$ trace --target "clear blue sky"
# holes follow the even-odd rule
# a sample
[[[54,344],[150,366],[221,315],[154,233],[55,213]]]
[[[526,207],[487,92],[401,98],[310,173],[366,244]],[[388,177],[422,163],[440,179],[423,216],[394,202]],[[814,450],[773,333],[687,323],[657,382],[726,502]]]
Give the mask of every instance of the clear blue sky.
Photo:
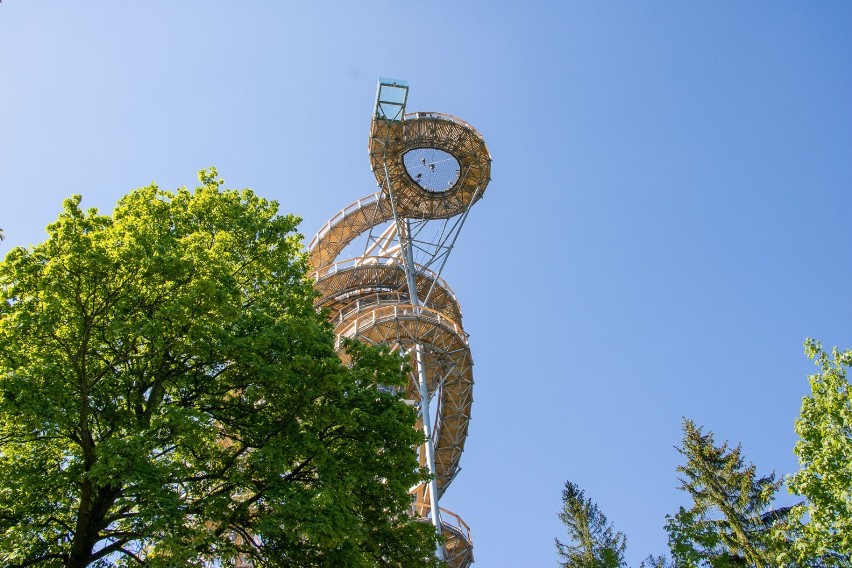
[[[121,194],[154,181],[166,188],[195,184],[195,171],[215,164],[230,187],[247,187],[302,216],[306,238],[341,207],[376,190],[367,156],[367,137],[377,78],[383,76],[410,81],[409,109],[445,112],[464,118],[482,132],[494,158],[489,194],[474,208],[444,274],[459,296],[476,363],[476,400],[462,471],[442,502],[471,524],[478,566],[555,566],[554,537],[564,534],[556,516],[565,479],[579,483],[627,537],[629,561],[667,550],[663,516],[688,503],[675,486],[682,415],[742,445],[761,472],[796,470],[793,426],[812,366],[801,353],[805,336],[852,348],[852,2],[540,2],[501,7],[496,2],[77,2],[5,0],[0,7],[0,224],[7,234],[0,251],[42,241],[65,196],[82,192],[85,204],[109,212]]]

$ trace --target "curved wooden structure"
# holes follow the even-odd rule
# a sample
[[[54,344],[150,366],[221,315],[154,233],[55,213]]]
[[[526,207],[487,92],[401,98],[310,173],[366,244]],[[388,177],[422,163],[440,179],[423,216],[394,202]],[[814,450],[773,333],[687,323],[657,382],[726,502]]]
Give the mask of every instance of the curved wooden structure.
[[[317,308],[327,308],[338,338],[349,337],[372,343],[387,343],[409,354],[419,349],[422,370],[412,355],[412,378],[404,396],[428,411],[430,402],[423,403],[417,376],[424,378],[428,400],[438,400],[431,437],[434,472],[438,498],[446,491],[457,473],[467,436],[473,400],[473,363],[459,305],[449,285],[433,271],[405,257],[406,241],[411,245],[409,220],[448,220],[465,214],[483,194],[490,177],[490,157],[481,135],[468,124],[452,116],[435,113],[401,114],[393,120],[378,112],[371,123],[370,161],[381,190],[344,208],[322,227],[309,245],[309,256],[318,293]],[[452,567],[467,567],[474,561],[469,529],[459,516],[442,509],[439,526],[444,537],[444,558]],[[439,190],[419,182],[422,174],[413,176],[405,161],[407,153],[426,149],[447,153],[455,162],[455,172]],[[355,239],[381,225],[394,222],[397,246],[367,251],[362,255],[342,261],[337,258]],[[424,519],[435,511],[429,483],[411,489],[414,497],[413,514]],[[436,168],[417,153],[424,169]],[[422,447],[418,453],[425,464],[427,453]]]
[[[490,178],[490,167],[491,159],[481,135],[469,124],[453,116],[431,112],[418,112],[406,116],[404,121],[373,120],[370,141],[370,158],[374,174],[380,186],[386,181],[384,177],[389,177],[398,214],[403,217],[438,219],[444,219],[461,214],[481,197]],[[402,158],[408,151],[419,148],[434,148],[450,154],[458,161],[459,167],[458,177],[452,186],[442,191],[428,191],[410,176]]]

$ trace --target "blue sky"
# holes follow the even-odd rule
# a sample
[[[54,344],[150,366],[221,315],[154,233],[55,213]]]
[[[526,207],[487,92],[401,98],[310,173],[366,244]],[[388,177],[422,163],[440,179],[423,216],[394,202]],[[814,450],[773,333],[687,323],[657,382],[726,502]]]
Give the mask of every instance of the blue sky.
[[[472,211],[443,275],[459,296],[476,363],[473,418],[461,472],[441,502],[471,525],[478,566],[555,566],[554,537],[564,534],[556,516],[566,478],[582,486],[627,538],[629,561],[666,550],[664,516],[689,502],[675,487],[681,417],[686,416],[742,446],[760,472],[796,470],[793,424],[812,369],[800,346],[808,335],[842,347],[852,347],[852,227],[852,4],[844,2],[539,2],[500,7],[495,2],[135,2],[4,1],[0,6],[0,221],[7,237],[0,250],[42,241],[65,196],[81,192],[85,204],[109,212],[121,194],[154,181],[166,188],[194,186],[196,170],[215,164],[229,187],[249,187],[302,217],[306,239],[341,207],[376,190],[367,155],[367,134],[379,76],[409,81],[409,109],[455,114],[481,131],[494,159],[489,193]]]

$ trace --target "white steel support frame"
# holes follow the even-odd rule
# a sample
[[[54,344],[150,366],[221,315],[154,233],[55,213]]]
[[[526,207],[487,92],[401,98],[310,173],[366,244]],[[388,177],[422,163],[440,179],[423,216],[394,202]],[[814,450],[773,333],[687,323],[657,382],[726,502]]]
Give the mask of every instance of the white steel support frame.
[[[452,568],[468,568],[474,560],[470,529],[458,515],[440,508],[439,499],[459,471],[473,403],[473,362],[458,300],[441,275],[472,205],[481,199],[490,180],[491,158],[480,133],[458,117],[432,112],[405,113],[408,87],[404,81],[380,79],[370,131],[370,164],[380,191],[360,199],[338,212],[319,230],[309,246],[309,259],[319,295],[314,302],[318,309],[328,309],[337,337],[336,347],[344,361],[348,355],[339,349],[341,338],[350,337],[372,344],[383,344],[410,357],[412,372],[405,390],[405,398],[419,405],[419,424],[425,439],[418,449],[420,465],[429,469],[430,479],[411,488],[413,516],[433,524],[442,541],[435,554]]]
[[[436,221],[443,224],[439,234],[438,242],[417,241],[416,236],[427,224],[428,220],[415,220],[419,225],[417,232],[412,230],[412,219],[401,217],[398,213],[386,163],[384,169],[384,188],[390,200],[393,214],[393,224],[372,244],[368,243],[365,256],[370,254],[378,246],[387,252],[392,251],[400,254],[406,277],[409,301],[415,308],[415,313],[419,313],[420,300],[416,285],[418,266],[414,258],[415,247],[429,258],[420,264],[427,268],[437,262],[439,266],[435,272],[439,277],[453,248],[470,210],[470,205],[458,217]],[[427,467],[432,477],[429,483],[430,507],[430,518],[438,534],[442,534],[442,527],[435,460],[433,428],[431,417],[429,389],[426,371],[424,348],[422,343],[418,342],[408,351],[415,363],[420,397],[420,412],[425,439],[425,455]],[[396,247],[388,247],[385,243],[392,238],[395,231],[398,242]],[[422,301],[427,303],[437,280],[434,280]],[[444,560],[444,549],[440,544],[437,548],[438,559]],[[441,387],[443,379],[436,387],[436,393]],[[426,245],[418,248],[417,244]]]
[[[416,285],[418,266],[414,258],[415,247],[425,258],[420,264],[427,269],[438,263],[436,274],[440,276],[473,204],[478,197],[480,188],[477,187],[470,205],[465,208],[461,214],[455,217],[431,222],[443,223],[436,242],[420,240],[417,237],[431,220],[409,218],[400,216],[395,202],[393,189],[387,166],[387,156],[384,156],[384,190],[390,201],[393,218],[393,224],[378,237],[373,239],[373,244],[368,243],[365,252],[365,257],[379,247],[388,252],[399,252],[406,277],[409,299],[417,314],[421,304]],[[442,530],[435,458],[433,429],[431,421],[430,398],[426,372],[424,348],[421,342],[417,342],[408,352],[415,360],[420,398],[420,412],[425,439],[426,465],[432,477],[428,485],[430,498],[430,518],[439,536]],[[437,278],[426,292],[423,302],[428,302],[435,285]],[[440,560],[444,560],[444,549],[442,545],[438,545],[436,553]],[[398,243],[394,248],[386,244],[392,239],[395,231]],[[418,225],[417,230],[412,231],[412,221]],[[436,387],[436,393],[441,387],[442,379]]]
[[[422,343],[417,342],[413,348],[417,370],[420,396],[420,413],[424,431],[426,451],[426,461],[431,477],[429,484],[430,504],[430,516],[438,536],[442,533],[437,482],[437,472],[434,455],[434,440],[431,425],[430,400],[426,375],[425,362]],[[391,200],[391,205],[403,260],[403,267],[405,271],[409,295],[409,300],[416,310],[419,305],[416,284],[416,277],[410,229],[410,220],[398,217],[386,163],[385,164],[385,180],[387,192]],[[436,548],[436,554],[439,560],[444,560],[444,547],[439,543]]]
[[[457,219],[446,235],[442,230],[442,239],[437,245],[434,252],[433,261],[440,257],[440,264],[436,273],[440,279],[447,260],[451,252],[470,211],[471,203]],[[425,297],[424,302],[428,302],[437,280],[436,278],[432,283]],[[474,201],[478,198],[479,188],[477,188],[472,201]],[[431,268],[432,261],[423,265],[427,268]],[[444,220],[445,229],[450,220]]]

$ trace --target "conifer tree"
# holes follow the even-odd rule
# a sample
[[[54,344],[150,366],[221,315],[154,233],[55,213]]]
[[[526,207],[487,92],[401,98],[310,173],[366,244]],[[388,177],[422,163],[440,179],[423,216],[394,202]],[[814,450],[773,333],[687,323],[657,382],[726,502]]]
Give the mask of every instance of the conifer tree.
[[[616,532],[605,516],[577,485],[568,481],[562,492],[563,507],[558,517],[565,524],[570,541],[567,545],[555,539],[557,550],[560,557],[560,565],[564,568],[619,568],[626,565],[623,558],[626,546],[626,538],[622,532]]]
[[[712,432],[705,433],[690,420],[683,419],[683,446],[677,449],[686,459],[686,463],[676,468],[682,475],[680,488],[690,494],[694,504],[688,509],[681,507],[677,514],[667,517],[666,527],[673,559],[677,566],[722,568],[746,566],[758,568],[770,568],[778,565],[776,559],[788,545],[778,529],[788,520],[789,508],[771,510],[771,503],[781,484],[774,474],[758,477],[755,465],[745,463],[740,446],[731,449],[726,442],[719,446],[715,445]]]
[[[663,555],[656,556],[654,555],[649,555],[641,562],[639,568],[674,568],[674,565],[669,563],[667,558]]]

